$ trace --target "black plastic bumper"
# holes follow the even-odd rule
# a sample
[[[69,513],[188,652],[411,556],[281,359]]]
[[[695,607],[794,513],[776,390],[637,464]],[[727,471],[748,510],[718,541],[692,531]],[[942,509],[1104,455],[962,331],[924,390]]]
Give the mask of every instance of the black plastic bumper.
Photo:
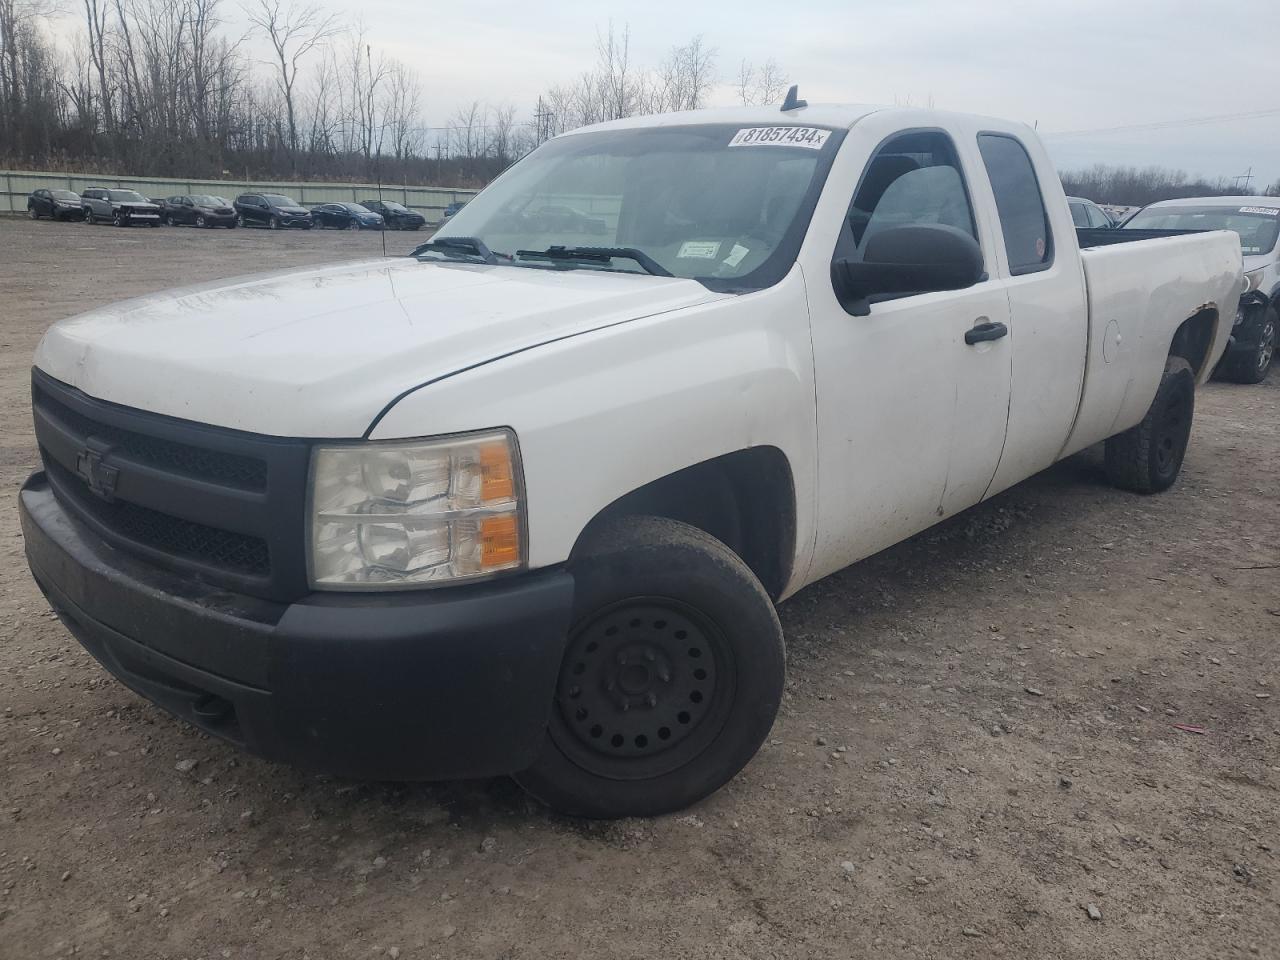
[[[21,488],[20,515],[29,567],[58,615],[86,649],[123,683],[181,718],[261,756],[333,774],[372,779],[452,779],[516,772],[532,764],[542,744],[572,604],[573,580],[563,569],[541,571],[498,582],[420,592],[372,594],[314,594],[300,603],[282,604],[232,594],[144,563],[103,543],[63,511],[40,472]]]

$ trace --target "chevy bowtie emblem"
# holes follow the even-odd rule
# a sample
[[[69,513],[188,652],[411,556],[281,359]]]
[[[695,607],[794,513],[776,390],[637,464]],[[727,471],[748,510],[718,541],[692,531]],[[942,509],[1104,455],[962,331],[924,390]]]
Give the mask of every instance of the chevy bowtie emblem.
[[[87,484],[90,492],[108,502],[113,499],[119,473],[118,468],[107,465],[104,461],[107,450],[87,448],[77,452],[76,463],[76,472]]]

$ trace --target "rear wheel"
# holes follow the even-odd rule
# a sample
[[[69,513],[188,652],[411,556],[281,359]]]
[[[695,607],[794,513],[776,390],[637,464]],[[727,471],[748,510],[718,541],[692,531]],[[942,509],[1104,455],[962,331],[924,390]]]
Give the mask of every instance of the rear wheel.
[[[1252,350],[1232,357],[1221,367],[1221,374],[1224,378],[1235,382],[1251,384],[1262,382],[1266,377],[1273,362],[1277,341],[1277,330],[1280,326],[1276,306],[1268,305],[1265,309],[1257,346]]]
[[[1178,477],[1186,451],[1194,413],[1195,378],[1191,366],[1184,358],[1171,356],[1167,360],[1164,372],[1155,397],[1144,419],[1136,426],[1107,440],[1105,447],[1105,467],[1109,480],[1117,487],[1143,493],[1153,493],[1168,489]]]
[[[739,772],[755,754],[772,725],[782,696],[785,662],[782,631],[770,599],[758,579],[726,545],[695,527],[661,518],[637,517],[621,519],[602,529],[574,561],[575,609],[544,746],[534,766],[515,777],[528,791],[562,813],[602,818],[654,815],[677,810],[708,796]]]

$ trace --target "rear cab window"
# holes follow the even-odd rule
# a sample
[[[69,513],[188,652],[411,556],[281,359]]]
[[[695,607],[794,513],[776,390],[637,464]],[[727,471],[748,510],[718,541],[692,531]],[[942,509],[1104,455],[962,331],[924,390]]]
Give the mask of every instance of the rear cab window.
[[[1052,265],[1054,254],[1053,237],[1041,190],[1032,161],[1023,144],[1012,135],[1000,133],[983,133],[978,136],[977,141],[995,199],[1011,275],[1016,276],[1046,269]]]

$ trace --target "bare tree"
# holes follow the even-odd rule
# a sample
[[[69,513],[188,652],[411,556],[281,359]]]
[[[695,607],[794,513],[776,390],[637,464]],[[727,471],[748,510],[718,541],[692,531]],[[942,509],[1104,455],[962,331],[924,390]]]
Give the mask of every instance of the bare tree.
[[[313,51],[335,35],[339,31],[337,15],[325,14],[317,6],[305,5],[301,6],[285,5],[283,0],[258,0],[258,7],[245,10],[250,22],[267,36],[275,53],[275,65],[278,70],[277,82],[284,104],[287,120],[287,147],[290,157],[291,166],[296,174],[296,157],[299,145],[295,93],[300,64]]]

